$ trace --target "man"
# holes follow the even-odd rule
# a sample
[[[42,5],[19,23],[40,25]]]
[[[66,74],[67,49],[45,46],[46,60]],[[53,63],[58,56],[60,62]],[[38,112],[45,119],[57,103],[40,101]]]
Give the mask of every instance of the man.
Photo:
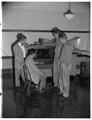
[[[58,57],[60,50],[61,47],[60,47],[62,43],[60,41],[58,38],[58,36],[60,32],[60,30],[56,27],[54,27],[54,29],[53,27],[51,31],[54,38],[52,41],[54,42],[55,48],[54,62],[53,67],[53,77],[54,87],[57,88],[58,88],[58,65],[57,67],[58,63]]]
[[[32,49],[30,54],[28,55],[27,56],[25,62],[26,65],[30,73],[32,81],[36,84],[39,84],[40,82],[40,92],[44,92],[46,83],[46,77],[45,73],[40,70],[36,65],[36,62],[34,62],[34,57],[35,59],[36,54],[34,49]]]
[[[61,99],[63,95],[63,98],[68,98],[69,97],[70,83],[70,76],[72,65],[72,55],[73,41],[77,40],[79,37],[76,37],[70,40],[67,40],[67,36],[63,33],[64,34],[59,34],[59,38],[61,42],[63,45],[61,47],[60,54],[58,60],[58,71],[59,75],[58,73],[59,79],[58,77],[59,81],[59,86],[60,94],[62,95],[61,97]]]
[[[60,38],[59,40],[58,35],[62,32],[64,31],[62,31],[57,27],[53,27],[51,30],[51,32],[54,38],[51,40],[45,39],[48,41],[50,41],[54,43],[55,49],[54,61],[53,66],[53,79],[54,85],[54,89],[57,90],[58,86],[58,58],[62,44],[60,41]]]
[[[24,59],[26,56],[26,51],[25,46],[27,37],[21,33],[18,33],[17,36],[17,41],[15,45],[13,46],[14,60],[15,75],[15,85],[16,87],[20,87],[20,75],[22,78],[24,82],[24,70],[23,72]]]

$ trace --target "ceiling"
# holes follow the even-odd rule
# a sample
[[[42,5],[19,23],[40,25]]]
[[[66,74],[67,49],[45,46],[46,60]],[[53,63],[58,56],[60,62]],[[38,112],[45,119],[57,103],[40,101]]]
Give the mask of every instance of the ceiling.
[[[38,10],[53,11],[63,11],[67,10],[68,6],[68,2],[3,2],[2,4],[3,8],[19,9],[25,9],[34,10]],[[71,7],[72,11],[77,12],[88,12],[89,14],[90,2],[71,2]]]

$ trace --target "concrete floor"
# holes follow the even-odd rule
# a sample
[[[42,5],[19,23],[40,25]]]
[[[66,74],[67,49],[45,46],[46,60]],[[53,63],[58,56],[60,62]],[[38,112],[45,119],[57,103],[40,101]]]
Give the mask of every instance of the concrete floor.
[[[60,100],[57,91],[56,91],[53,89],[52,82],[47,82],[46,87],[46,91],[43,95],[39,95],[37,92],[33,92],[30,97],[31,98],[27,98],[24,93],[22,88],[20,91],[16,91],[12,88],[4,89],[3,92],[3,96],[2,113],[2,117],[5,118],[90,118],[90,91],[89,86],[86,85],[88,84],[83,85],[83,82],[81,85],[80,82],[75,82],[75,80],[71,80],[71,83],[70,94],[69,98],[65,101]],[[86,81],[88,81],[87,79]]]

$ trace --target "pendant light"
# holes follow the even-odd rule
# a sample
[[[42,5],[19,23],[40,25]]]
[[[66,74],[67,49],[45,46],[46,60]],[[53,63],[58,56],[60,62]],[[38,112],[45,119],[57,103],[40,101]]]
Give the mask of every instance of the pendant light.
[[[68,2],[68,8],[66,12],[64,13],[64,17],[69,20],[73,19],[75,15],[71,10],[71,2]]]

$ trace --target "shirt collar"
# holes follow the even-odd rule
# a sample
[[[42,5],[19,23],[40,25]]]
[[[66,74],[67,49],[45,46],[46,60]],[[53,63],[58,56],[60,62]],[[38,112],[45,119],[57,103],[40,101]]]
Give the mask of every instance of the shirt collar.
[[[20,42],[17,44],[20,46],[22,46]]]

